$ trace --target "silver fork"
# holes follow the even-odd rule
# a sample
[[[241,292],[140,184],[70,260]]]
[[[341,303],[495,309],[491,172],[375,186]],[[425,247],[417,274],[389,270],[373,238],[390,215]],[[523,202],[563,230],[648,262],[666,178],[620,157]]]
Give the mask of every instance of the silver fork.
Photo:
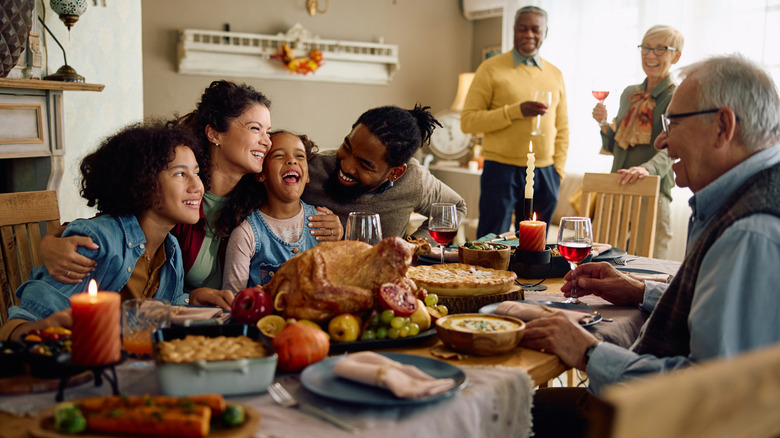
[[[274,401],[281,406],[289,408],[293,407],[297,407],[317,416],[347,431],[354,432],[358,430],[358,429],[351,425],[342,421],[330,414],[307,403],[298,401],[279,383],[273,383],[268,389],[271,396]]]
[[[637,259],[638,258],[634,257],[630,258],[625,256],[621,256],[614,259],[613,260],[614,263],[618,265],[625,266],[627,263]]]

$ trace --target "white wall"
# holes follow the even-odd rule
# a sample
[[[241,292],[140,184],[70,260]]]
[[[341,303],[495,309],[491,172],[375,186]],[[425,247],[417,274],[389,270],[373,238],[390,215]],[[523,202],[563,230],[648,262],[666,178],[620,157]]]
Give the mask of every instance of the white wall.
[[[39,2],[39,13],[65,49],[69,64],[90,83],[105,84],[103,92],[64,91],[65,146],[64,173],[58,193],[62,221],[94,216],[94,211],[86,206],[86,201],[79,196],[78,184],[79,174],[78,166],[83,156],[95,149],[103,138],[123,126],[143,119],[143,98],[141,36],[141,0],[123,0],[117,1],[98,2],[98,6],[89,0],[87,10],[73,27],[69,36],[66,28],[49,6],[48,1]],[[44,76],[55,72],[64,62],[59,46],[46,34],[46,53],[44,59]]]

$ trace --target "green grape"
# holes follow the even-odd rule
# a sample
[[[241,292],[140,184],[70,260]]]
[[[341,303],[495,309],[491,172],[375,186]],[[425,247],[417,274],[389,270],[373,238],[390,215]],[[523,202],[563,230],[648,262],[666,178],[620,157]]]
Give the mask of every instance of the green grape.
[[[375,340],[377,337],[376,332],[372,329],[365,329],[361,335],[361,340]]]
[[[387,337],[391,339],[397,339],[400,335],[400,331],[398,328],[392,327],[388,329],[387,330]]]
[[[399,329],[405,325],[405,322],[403,317],[394,317],[390,322],[390,326],[393,328]]]
[[[375,327],[379,326],[380,324],[380,318],[379,314],[373,314],[370,320],[370,326]]]
[[[448,308],[444,305],[436,305],[435,308],[441,315],[441,316],[445,316],[448,315]]]
[[[409,317],[403,317],[403,324],[405,325],[409,325],[411,322],[411,318]]]
[[[389,310],[384,310],[380,315],[380,320],[383,324],[388,325],[389,325],[391,321],[395,316],[395,314],[393,310],[387,309]]]
[[[412,322],[407,326],[409,329],[409,334],[410,336],[414,336],[418,335],[420,331],[420,326],[416,323]]]
[[[378,327],[376,331],[376,338],[379,339],[384,339],[387,337],[387,333],[388,331],[386,327]]]
[[[404,326],[400,328],[399,333],[400,331],[400,336],[401,338],[405,338],[409,336],[410,334],[410,329],[409,325],[404,325]]]
[[[437,305],[435,304],[438,304],[439,299],[437,294],[432,294],[430,293],[425,297],[424,302],[426,306],[428,306],[433,307]]]

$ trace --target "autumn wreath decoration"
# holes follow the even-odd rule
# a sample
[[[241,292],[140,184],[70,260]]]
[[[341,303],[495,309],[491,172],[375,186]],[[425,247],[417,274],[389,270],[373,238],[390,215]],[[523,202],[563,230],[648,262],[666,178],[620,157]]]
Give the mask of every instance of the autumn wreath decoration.
[[[323,63],[323,55],[321,51],[317,49],[309,50],[309,57],[296,57],[293,51],[286,42],[282,46],[278,55],[273,56],[274,59],[278,59],[286,66],[292,75],[292,73],[304,75],[315,72]]]

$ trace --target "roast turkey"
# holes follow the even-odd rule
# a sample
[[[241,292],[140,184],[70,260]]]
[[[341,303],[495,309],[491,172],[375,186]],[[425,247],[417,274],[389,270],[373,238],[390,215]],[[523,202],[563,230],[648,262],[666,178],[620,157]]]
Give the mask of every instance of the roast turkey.
[[[414,293],[418,289],[414,282],[405,276],[417,247],[397,237],[388,237],[374,246],[356,241],[323,242],[285,262],[264,287],[284,309],[283,313],[287,318],[305,319],[317,322],[325,321],[338,314],[358,312],[371,309],[375,304],[379,287],[386,283],[393,283]]]

